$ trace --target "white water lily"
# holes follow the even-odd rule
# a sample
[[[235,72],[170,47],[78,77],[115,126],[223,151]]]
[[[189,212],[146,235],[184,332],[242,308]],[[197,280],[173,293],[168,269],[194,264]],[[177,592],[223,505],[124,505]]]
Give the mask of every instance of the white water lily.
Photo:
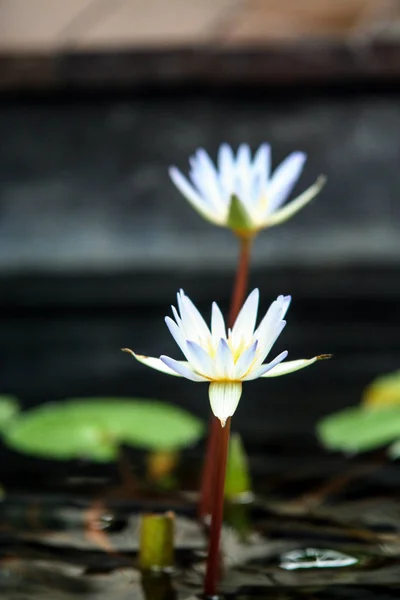
[[[294,200],[284,206],[303,169],[307,156],[302,152],[293,152],[271,173],[271,150],[269,144],[262,144],[252,158],[248,144],[241,144],[236,155],[228,144],[221,144],[216,167],[204,149],[200,149],[189,159],[190,165],[189,180],[175,167],[171,167],[169,171],[172,181],[195,209],[206,219],[219,226],[231,228],[240,234],[253,234],[261,229],[279,224],[287,220],[312,200],[325,184],[325,177],[320,176],[314,184]]]
[[[282,352],[270,362],[263,363],[286,324],[284,317],[291,301],[291,296],[279,296],[272,304],[257,328],[255,330],[260,292],[256,289],[250,293],[239,314],[232,329],[226,330],[224,319],[217,303],[212,303],[211,320],[211,330],[207,325],[197,308],[181,289],[177,296],[179,313],[173,306],[172,310],[175,321],[166,316],[166,323],[171,333],[187,360],[179,361],[163,355],[158,358],[139,355],[128,349],[124,349],[132,354],[139,362],[170,375],[180,376],[195,382],[209,382],[209,397],[212,411],[224,427],[227,418],[234,414],[242,393],[242,382],[253,380],[262,377],[276,377],[304,368],[329,355],[321,355],[313,358],[282,362],[287,357],[288,351]]]

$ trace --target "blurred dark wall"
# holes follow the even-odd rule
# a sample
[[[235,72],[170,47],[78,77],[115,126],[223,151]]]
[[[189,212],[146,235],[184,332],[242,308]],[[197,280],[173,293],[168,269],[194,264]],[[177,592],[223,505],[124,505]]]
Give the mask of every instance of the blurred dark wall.
[[[254,149],[265,140],[272,144],[274,166],[292,150],[304,150],[310,155],[296,192],[306,188],[322,172],[330,179],[320,196],[288,223],[260,234],[255,246],[251,286],[260,286],[263,311],[280,292],[294,295],[287,326],[276,350],[289,349],[290,359],[333,351],[335,358],[288,377],[248,384],[235,423],[247,435],[262,439],[267,436],[310,432],[317,417],[343,405],[357,403],[363,386],[378,372],[393,370],[400,366],[400,174],[400,106],[398,94],[365,91],[297,93],[295,88],[282,93],[254,89],[246,93],[150,93],[127,97],[109,96],[3,100],[0,111],[0,309],[0,390],[19,394],[26,405],[73,395],[146,395],[174,401],[205,417],[209,413],[206,387],[148,371],[118,349],[127,345],[147,354],[179,354],[162,321],[180,286],[207,312],[213,299],[228,307],[237,251],[234,236],[201,220],[168,180],[167,168],[174,163],[186,171],[189,155],[201,145],[214,156],[222,140],[236,146],[245,141]]]

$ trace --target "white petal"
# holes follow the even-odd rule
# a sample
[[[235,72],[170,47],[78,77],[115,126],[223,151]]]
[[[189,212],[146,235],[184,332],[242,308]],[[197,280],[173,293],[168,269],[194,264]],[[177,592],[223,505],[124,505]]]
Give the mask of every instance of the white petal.
[[[243,381],[250,381],[256,379],[260,377],[267,377],[266,373],[268,373],[283,361],[287,357],[288,353],[287,351],[284,351],[278,355],[274,360],[269,363],[260,366],[250,372],[249,375],[243,378]]]
[[[183,329],[183,324],[181,319],[176,309],[172,304],[171,307],[172,311],[176,322],[179,328]]]
[[[276,366],[264,375],[264,377],[274,377],[284,375],[302,369],[311,365],[317,361],[325,359],[332,357],[326,354],[314,357],[310,359],[301,359],[292,361],[288,361],[280,364]]]
[[[191,366],[188,362],[181,361],[177,361],[169,357],[162,355],[160,359],[164,365],[164,367],[172,371],[170,374],[181,376],[195,382],[203,382],[208,380],[194,372]]]
[[[221,144],[218,154],[218,162],[220,182],[221,188],[227,200],[235,191],[235,160],[233,152],[231,148],[228,144]]]
[[[242,391],[242,386],[241,382],[212,382],[209,387],[209,396],[212,412],[221,422],[222,426],[224,426],[228,417],[232,416],[236,409],[240,399]]]
[[[241,144],[238,150],[236,167],[237,173],[237,195],[244,207],[248,207],[252,200],[252,181],[251,158],[251,153],[248,144]]]
[[[216,378],[218,374],[216,370],[216,366],[214,361],[209,355],[200,345],[195,342],[188,340],[187,342],[188,356],[191,363],[196,371],[206,376],[207,378],[212,379]]]
[[[267,344],[270,337],[274,335],[275,328],[279,322],[279,321],[283,319],[287,311],[291,301],[291,296],[285,296],[281,295],[276,300],[272,302],[267,312],[263,318],[254,334],[256,338],[260,340],[260,346]]]
[[[286,201],[298,179],[302,171],[307,156],[301,152],[293,152],[277,167],[272,176],[267,190],[269,201],[268,212],[273,213]]]
[[[258,149],[254,156],[253,165],[253,173],[256,174],[257,173],[262,181],[263,181],[265,185],[268,180],[270,175],[271,163],[271,148],[269,144],[264,143]]]
[[[184,355],[188,358],[186,355],[187,353],[187,348],[186,339],[182,331],[170,317],[165,317],[165,321],[170,332],[176,342],[182,351]]]
[[[174,184],[192,205],[195,210],[204,218],[209,221],[218,225],[224,225],[220,215],[210,209],[207,202],[199,195],[188,181],[176,167],[171,167],[169,170],[169,174]]]
[[[197,337],[204,340],[209,338],[212,335],[206,323],[201,314],[196,307],[189,297],[185,295],[182,290],[182,307],[186,314],[189,318],[191,322],[197,333]]]
[[[212,305],[211,324],[211,330],[212,336],[215,341],[221,338],[226,338],[226,333],[225,322],[221,311],[218,305],[214,301]]]
[[[234,362],[233,358],[232,353],[225,338],[221,338],[218,344],[217,349],[215,360],[217,367],[217,371],[221,378],[226,378],[228,379],[232,377],[234,369]]]
[[[253,221],[257,222],[258,218],[257,211],[261,198],[265,198],[270,174],[271,162],[271,150],[269,144],[262,144],[257,151],[254,157],[252,169],[251,200],[251,206],[248,207],[250,214],[253,210],[257,210],[253,217]]]
[[[225,214],[225,203],[221,203],[221,192],[216,190],[215,186],[210,189],[210,184],[209,177],[197,160],[189,173],[190,178],[199,192],[204,201],[207,205],[207,210],[218,215],[221,219]]]
[[[257,317],[259,298],[259,291],[256,287],[250,294],[241,309],[232,329],[232,336],[234,343],[238,341],[242,338],[251,339],[254,329]]]
[[[221,188],[217,171],[211,159],[208,154],[204,149],[201,148],[197,150],[194,166],[196,171],[196,176],[199,181],[200,177],[202,181],[202,188],[209,197],[213,205],[218,209],[223,211],[226,208],[224,200],[221,193]]]
[[[246,375],[250,368],[253,362],[255,357],[258,344],[257,339],[247,350],[243,352],[235,364],[235,368],[234,372],[235,378],[240,379]]]
[[[268,355],[276,341],[282,332],[285,327],[287,322],[285,320],[281,320],[269,331],[267,336],[263,339],[259,338],[259,347],[257,355],[257,359],[254,364],[254,367],[260,366],[265,359]]]
[[[185,338],[200,342],[201,338],[196,322],[188,305],[185,301],[185,292],[181,289],[177,295],[177,301],[181,319],[182,323],[182,328]]]
[[[160,358],[151,357],[137,354],[128,348],[124,348],[123,351],[129,353],[138,361],[147,366],[164,373],[171,375],[178,376],[178,373],[173,370],[166,365]]]
[[[281,209],[263,219],[263,226],[266,227],[273,226],[284,222],[290,218],[307,204],[318,194],[325,184],[326,180],[325,176],[320,176],[314,184],[294,200]]]

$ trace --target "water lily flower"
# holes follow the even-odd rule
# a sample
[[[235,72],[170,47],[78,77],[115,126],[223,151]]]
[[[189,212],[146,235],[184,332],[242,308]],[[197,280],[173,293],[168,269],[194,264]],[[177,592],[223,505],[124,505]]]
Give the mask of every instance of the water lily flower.
[[[303,169],[306,158],[304,152],[293,152],[271,173],[271,150],[269,144],[262,144],[252,158],[248,144],[241,144],[236,155],[228,144],[222,144],[219,149],[216,167],[205,150],[200,148],[190,159],[189,181],[176,167],[171,167],[169,171],[172,181],[195,209],[206,219],[218,226],[230,228],[240,235],[252,236],[260,230],[279,224],[287,220],[312,200],[322,188],[326,177],[320,176],[315,183],[294,200],[284,206]]]
[[[167,374],[187,378],[193,382],[209,382],[209,397],[212,411],[224,427],[227,418],[234,414],[242,393],[242,383],[262,377],[276,377],[304,368],[330,355],[322,355],[309,359],[303,359],[283,362],[287,355],[287,351],[282,352],[269,362],[263,363],[286,324],[284,318],[291,300],[290,296],[279,296],[272,304],[257,328],[255,330],[260,292],[256,288],[250,294],[242,307],[232,328],[227,331],[221,311],[216,303],[212,303],[211,320],[211,330],[207,325],[200,313],[188,296],[181,290],[177,295],[178,311],[172,306],[174,320],[167,316],[165,320],[170,332],[186,357],[186,361],[179,361],[164,355],[158,358],[139,355],[128,349],[123,349],[131,353],[139,362]]]

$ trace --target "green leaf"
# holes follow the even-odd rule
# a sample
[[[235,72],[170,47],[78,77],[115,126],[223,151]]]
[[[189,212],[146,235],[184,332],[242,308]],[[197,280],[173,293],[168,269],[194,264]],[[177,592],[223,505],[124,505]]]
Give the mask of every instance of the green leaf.
[[[225,485],[225,497],[228,499],[234,499],[243,494],[251,491],[251,481],[247,456],[240,435],[237,433],[233,433],[230,440]]]
[[[229,210],[227,222],[228,227],[235,231],[252,231],[254,228],[252,224],[249,216],[244,206],[240,200],[236,195],[232,195]]]
[[[13,396],[4,395],[0,395],[0,433],[4,430],[20,411],[18,400]]]
[[[400,430],[400,405],[379,409],[375,408],[355,407],[346,409],[322,419],[317,426],[317,432],[324,445],[330,449],[351,452],[369,451],[387,444],[398,439]]]
[[[61,402],[45,404],[22,414],[6,431],[5,442],[17,450],[38,456],[57,459],[88,458],[99,461],[110,461],[116,459],[119,444],[123,443],[149,450],[175,450],[191,445],[201,437],[204,428],[203,423],[192,415],[175,406],[153,400],[121,398],[94,398],[90,399],[72,399]]]

